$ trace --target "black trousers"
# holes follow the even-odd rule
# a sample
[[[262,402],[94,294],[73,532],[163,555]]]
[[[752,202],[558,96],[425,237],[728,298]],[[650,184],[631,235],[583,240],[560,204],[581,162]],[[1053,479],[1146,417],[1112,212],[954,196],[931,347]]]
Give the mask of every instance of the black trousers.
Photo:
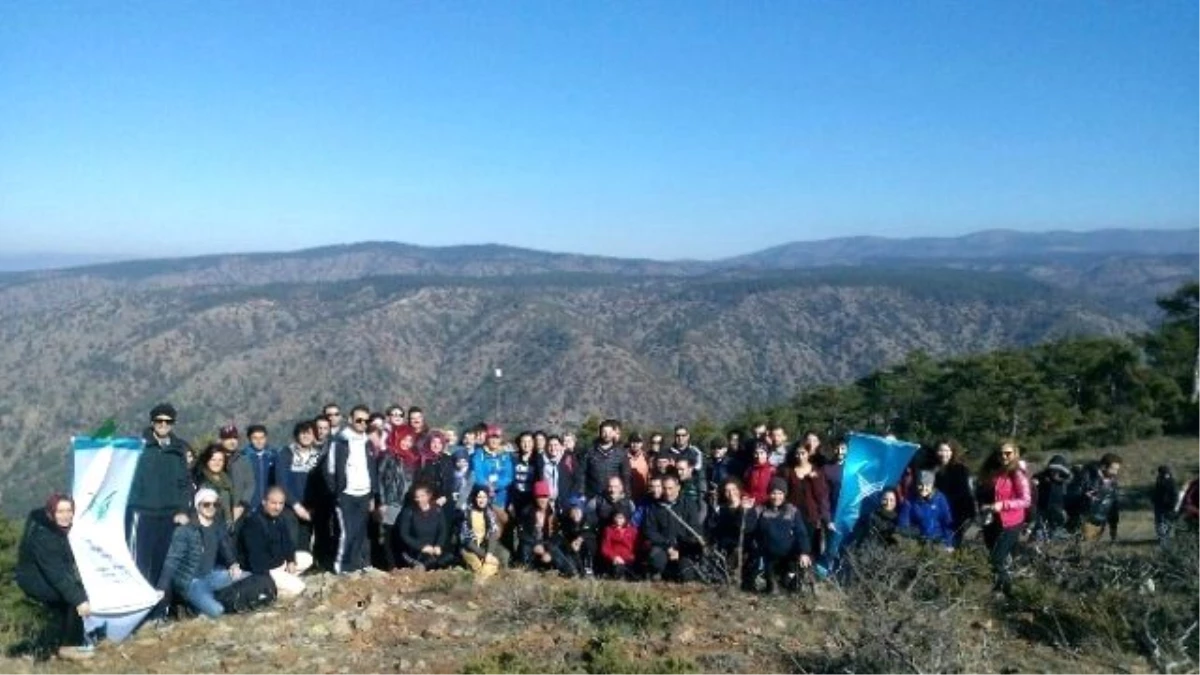
[[[370,542],[370,554],[371,564],[378,569],[390,571],[400,566],[402,560],[398,553],[400,545],[395,529],[395,524],[388,524],[371,517],[368,524],[368,535]]]
[[[47,643],[56,649],[60,646],[77,646],[82,644],[84,636],[83,622],[74,605],[64,603],[52,603],[47,605],[53,615],[53,621],[47,628],[46,633]]]
[[[131,510],[127,514],[127,527],[128,545],[138,570],[152,586],[157,586],[166,559],[175,525],[173,515],[148,514],[144,512]]]
[[[696,568],[699,552],[692,549],[693,547],[679,546],[680,555],[676,561],[670,561],[666,547],[652,547],[649,554],[648,561],[651,572],[664,578],[682,581],[696,581],[699,577]]]
[[[1023,526],[1019,525],[1005,529],[1001,527],[998,519],[991,525],[983,530],[985,544],[990,552],[989,558],[994,577],[993,590],[1000,591],[1007,595],[1011,592],[1012,582],[1009,569],[1008,559],[1019,539]]]
[[[780,584],[788,591],[795,590],[795,580],[799,570],[798,561],[795,556],[781,556],[777,557],[763,556],[761,560],[768,591],[774,591]]]
[[[569,576],[577,576],[593,571],[597,549],[597,542],[594,536],[583,536],[581,546],[577,552],[572,548],[569,541],[558,542],[551,547],[551,553],[554,559],[554,566],[563,574]]]
[[[415,552],[402,552],[400,555],[400,561],[405,565],[409,567],[416,567],[418,564],[426,570],[435,570],[447,568],[452,566],[456,563],[455,556],[451,553],[443,550],[442,554],[437,556]]]
[[[334,573],[341,574],[361,570],[367,566],[370,549],[368,542],[368,524],[370,520],[370,495],[358,497],[342,494],[336,509],[336,516],[339,534],[337,554],[334,564]]]

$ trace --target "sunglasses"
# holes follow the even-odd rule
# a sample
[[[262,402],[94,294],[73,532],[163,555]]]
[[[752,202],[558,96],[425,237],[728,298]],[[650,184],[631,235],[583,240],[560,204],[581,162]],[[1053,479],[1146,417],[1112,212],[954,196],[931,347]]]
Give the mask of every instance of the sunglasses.
[[[153,424],[165,424],[169,425],[174,423],[173,419],[160,418],[153,420]]]
[[[369,418],[365,417],[357,417],[352,420],[354,424],[364,424],[368,422]]]
[[[217,506],[217,502],[203,502],[198,505],[202,508],[213,508]]]

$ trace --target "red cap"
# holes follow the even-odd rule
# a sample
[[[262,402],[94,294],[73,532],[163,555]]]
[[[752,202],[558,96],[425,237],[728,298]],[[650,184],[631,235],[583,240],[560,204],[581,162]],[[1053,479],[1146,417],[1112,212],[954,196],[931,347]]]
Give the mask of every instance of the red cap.
[[[498,425],[494,424],[489,424],[486,428],[486,436],[489,437],[495,436],[498,437],[503,437],[503,432],[502,428]]]
[[[550,497],[551,491],[549,482],[544,480],[536,482],[533,487],[533,494],[534,498],[546,497],[546,498]]]

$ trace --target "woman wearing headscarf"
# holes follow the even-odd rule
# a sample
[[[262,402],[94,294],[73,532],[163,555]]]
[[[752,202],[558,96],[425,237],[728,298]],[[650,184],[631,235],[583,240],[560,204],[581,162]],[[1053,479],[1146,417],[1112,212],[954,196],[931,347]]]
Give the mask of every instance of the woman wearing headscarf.
[[[84,642],[82,617],[90,615],[90,605],[68,539],[74,516],[74,502],[70,497],[56,493],[49,498],[44,506],[33,511],[29,515],[19,549],[15,576],[18,585],[28,597],[46,605],[57,616],[59,629],[53,635],[60,641],[57,653],[60,658],[78,660],[92,657],[94,646]]]

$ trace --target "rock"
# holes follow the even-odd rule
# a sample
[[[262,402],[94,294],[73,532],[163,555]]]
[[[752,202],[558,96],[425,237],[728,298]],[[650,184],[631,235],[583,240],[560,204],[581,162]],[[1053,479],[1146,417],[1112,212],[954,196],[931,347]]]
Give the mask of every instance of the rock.
[[[376,619],[381,618],[387,614],[387,605],[383,603],[378,603],[372,602],[364,611],[365,616]]]
[[[450,627],[447,621],[442,620],[438,620],[429,624],[421,633],[421,637],[425,639],[438,638],[446,637],[450,631]]]
[[[352,626],[355,631],[362,632],[370,631],[373,626],[372,620],[367,616],[356,617],[352,622]]]
[[[684,625],[675,631],[671,638],[671,642],[683,645],[689,645],[696,642],[696,633],[695,629],[688,625]]]
[[[397,669],[402,672],[406,672],[412,670],[412,663],[407,659],[401,659],[397,665]]]
[[[341,639],[347,639],[352,636],[355,631],[354,627],[350,619],[340,615],[335,618],[330,627],[331,636]]]
[[[776,628],[780,630],[786,630],[787,624],[785,620],[779,617],[777,617],[772,620],[772,625]]]
[[[425,609],[431,610],[435,608],[436,604],[431,600],[426,598],[419,601],[418,605]]]
[[[324,623],[321,622],[311,623],[308,629],[308,634],[315,638],[323,638],[331,636],[331,629]]]
[[[468,610],[475,611],[479,609],[479,605],[473,601],[469,601],[465,604]]]

